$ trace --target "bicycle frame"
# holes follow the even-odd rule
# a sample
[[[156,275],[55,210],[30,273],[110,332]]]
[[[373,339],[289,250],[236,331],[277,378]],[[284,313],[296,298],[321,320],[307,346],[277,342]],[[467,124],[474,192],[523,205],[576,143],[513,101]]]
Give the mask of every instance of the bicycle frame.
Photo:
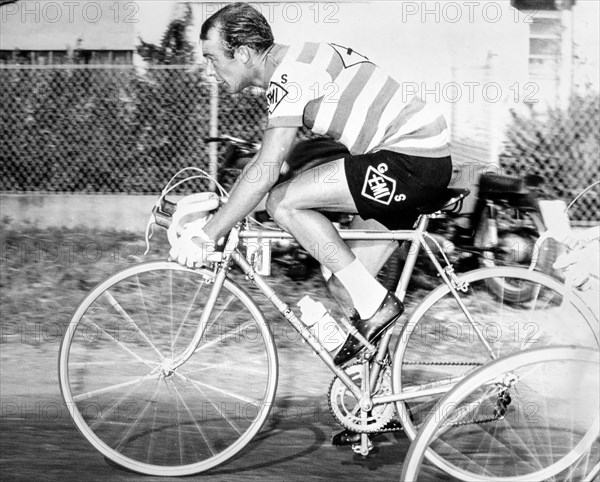
[[[378,348],[370,344],[354,329],[351,333],[365,343],[368,351],[365,366],[366,373],[364,379],[370,381],[369,386],[358,387],[344,370],[334,364],[333,358],[317,338],[294,313],[290,306],[281,300],[276,293],[255,270],[238,249],[239,242],[243,239],[265,240],[278,239],[294,239],[290,234],[282,230],[245,230],[242,225],[238,225],[231,231],[221,258],[216,265],[214,275],[207,279],[213,286],[194,336],[190,344],[182,354],[173,361],[172,371],[184,364],[195,352],[202,338],[219,293],[232,263],[235,263],[298,332],[329,368],[360,401],[363,409],[368,410],[372,408],[373,403],[386,403],[421,397],[426,394],[445,393],[457,382],[452,380],[439,386],[425,388],[417,392],[390,395],[371,399],[370,393],[374,386],[388,351],[388,347],[394,330],[388,330],[381,341]],[[431,215],[422,215],[418,220],[416,229],[410,230],[377,231],[344,229],[339,231],[343,240],[383,240],[410,241],[410,249],[396,289],[396,296],[403,301],[421,248],[425,251],[443,281],[447,285],[485,348],[492,359],[496,358],[492,349],[461,299],[458,292],[462,287],[450,264],[444,269],[426,240],[428,236],[427,229]],[[368,362],[374,354],[375,358],[370,374]]]

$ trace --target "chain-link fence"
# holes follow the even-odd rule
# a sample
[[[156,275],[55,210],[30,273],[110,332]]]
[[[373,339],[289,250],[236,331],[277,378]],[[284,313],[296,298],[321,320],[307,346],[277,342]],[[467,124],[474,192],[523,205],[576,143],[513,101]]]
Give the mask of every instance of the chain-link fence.
[[[506,133],[507,139],[500,161],[506,173],[521,176],[525,173],[539,174],[545,181],[538,188],[546,197],[562,199],[569,203],[587,187],[598,179],[600,150],[600,99],[597,93],[585,96],[573,95],[567,110],[550,109],[543,118],[524,118],[515,116]],[[600,216],[600,200],[598,196],[598,189],[594,189],[575,203],[568,214],[572,221],[586,221],[598,223]]]
[[[0,116],[0,192],[17,192],[158,193],[169,178],[182,167],[193,166],[208,168],[208,148],[204,141],[210,132],[210,104],[212,85],[204,82],[200,72],[189,67],[152,68],[142,74],[132,67],[31,67],[7,66],[0,69],[2,105]],[[546,194],[569,201],[598,177],[598,153],[600,149],[599,96],[595,94],[584,97],[574,97],[568,111],[551,110],[544,119],[514,117],[507,127],[504,145],[488,146],[463,121],[475,117],[461,115],[456,104],[452,119],[457,158],[466,152],[482,151],[483,158],[475,156],[473,162],[485,162],[499,154],[502,168],[509,174],[535,173],[544,177]],[[262,95],[224,95],[218,98],[218,132],[252,140],[259,140],[266,120],[266,104]],[[593,193],[581,200],[570,214],[574,220],[597,221],[600,201]],[[481,107],[480,117],[493,120],[495,116],[487,114],[490,105]],[[189,190],[207,187],[191,184]],[[488,129],[497,130],[497,124],[489,124]],[[476,121],[477,128],[481,128],[482,122]]]
[[[0,190],[6,192],[158,193],[171,176],[183,167],[192,166],[208,169],[208,149],[204,141],[210,131],[210,100],[214,86],[203,81],[200,71],[184,68],[154,68],[141,75],[133,68],[70,68],[0,68],[0,79],[2,86],[2,108],[0,124],[0,151],[2,158],[0,169]],[[262,96],[247,95],[234,97],[223,95],[219,100],[218,122],[221,131],[249,139],[259,139],[266,119],[266,107]]]

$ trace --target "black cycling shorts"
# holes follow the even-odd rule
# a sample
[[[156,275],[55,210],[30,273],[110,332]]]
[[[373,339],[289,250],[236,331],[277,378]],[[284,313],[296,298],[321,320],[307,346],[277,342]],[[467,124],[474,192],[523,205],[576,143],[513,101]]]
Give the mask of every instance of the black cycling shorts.
[[[436,193],[448,187],[452,172],[452,162],[450,157],[432,158],[415,156],[384,150],[362,155],[350,155],[345,157],[344,165],[347,181],[359,215],[364,219],[376,219],[389,229],[411,229],[418,216],[415,209],[428,203]]]

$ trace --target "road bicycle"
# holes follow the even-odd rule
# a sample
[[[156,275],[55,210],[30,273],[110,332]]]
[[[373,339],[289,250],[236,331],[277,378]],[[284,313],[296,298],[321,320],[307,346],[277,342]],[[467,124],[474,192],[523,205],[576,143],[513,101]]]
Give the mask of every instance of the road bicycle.
[[[514,353],[489,363],[472,372],[446,394],[437,404],[436,409],[428,419],[411,445],[405,460],[400,481],[408,482],[417,480],[427,450],[433,448],[444,451],[446,458],[460,459],[463,455],[456,452],[451,456],[447,441],[451,438],[460,438],[466,426],[462,424],[463,420],[475,417],[485,417],[486,412],[505,410],[511,404],[510,393],[517,391],[543,391],[551,405],[543,408],[554,411],[554,418],[563,419],[563,426],[569,425],[569,432],[581,435],[567,457],[557,462],[548,458],[536,473],[528,475],[534,480],[550,480],[560,473],[560,480],[593,481],[600,472],[598,437],[600,430],[598,407],[600,388],[600,354],[598,350],[576,347],[556,347],[548,346]],[[521,460],[506,451],[494,455],[505,462],[518,465]],[[466,477],[465,480],[480,480],[486,477],[484,466],[479,478]],[[554,432],[560,423],[553,422]],[[547,441],[534,440],[537,445]],[[489,455],[480,453],[482,460]],[[514,480],[523,480],[515,476]],[[577,379],[571,377],[576,373]]]
[[[395,293],[404,302],[419,250],[425,252],[442,284],[422,298],[406,320],[405,315],[387,331],[376,345],[368,344],[355,363],[340,369],[322,342],[330,333],[315,333],[294,314],[294,308],[273,290],[258,270],[268,261],[269,240],[291,238],[285,231],[259,228],[246,221],[231,229],[223,249],[212,254],[210,266],[193,270],[168,261],[148,261],[128,267],[95,286],[77,307],[62,339],[59,358],[59,379],[61,391],[75,423],[86,439],[109,460],[132,471],[153,475],[178,476],[205,472],[230,460],[244,449],[267,421],[275,399],[279,365],[272,327],[276,320],[266,320],[254,297],[259,291],[265,297],[334,374],[327,397],[333,417],[344,427],[361,433],[361,442],[352,448],[366,456],[371,448],[369,435],[383,429],[396,416],[412,440],[440,397],[476,368],[509,353],[536,346],[570,343],[598,348],[597,321],[584,302],[557,281],[541,273],[514,267],[484,268],[461,274],[455,272],[437,241],[427,231],[429,220],[443,210],[454,208],[469,192],[449,189],[422,208],[415,229],[387,231],[340,230],[343,239],[408,241],[411,245]],[[488,423],[499,431],[506,429],[518,440],[522,431],[548,432],[548,425],[534,426],[523,420],[507,425],[508,417],[496,413]],[[153,221],[167,227],[176,207],[166,199],[166,188],[154,209]],[[489,292],[502,280],[534,293],[521,300]],[[572,442],[544,448],[551,458],[567,459],[578,436]],[[454,462],[429,451],[427,456],[442,469],[452,473]],[[531,453],[526,464],[532,474],[539,470],[539,454]],[[458,443],[476,447],[477,437],[466,434]],[[498,480],[511,468],[500,463]],[[460,469],[477,475],[475,464]],[[528,471],[519,467],[520,480],[525,480]],[[346,328],[360,339],[360,335],[345,321]],[[467,460],[478,451],[464,450]]]

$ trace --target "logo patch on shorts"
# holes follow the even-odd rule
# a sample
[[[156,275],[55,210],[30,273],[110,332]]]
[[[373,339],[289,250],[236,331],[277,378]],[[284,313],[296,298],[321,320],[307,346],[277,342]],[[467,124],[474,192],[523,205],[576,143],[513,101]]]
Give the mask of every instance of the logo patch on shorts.
[[[393,198],[396,188],[396,181],[393,179],[383,174],[383,172],[387,171],[387,167],[385,164],[381,164],[378,170],[371,166],[370,165],[367,171],[361,194],[366,198],[380,203],[385,205],[389,205]]]

